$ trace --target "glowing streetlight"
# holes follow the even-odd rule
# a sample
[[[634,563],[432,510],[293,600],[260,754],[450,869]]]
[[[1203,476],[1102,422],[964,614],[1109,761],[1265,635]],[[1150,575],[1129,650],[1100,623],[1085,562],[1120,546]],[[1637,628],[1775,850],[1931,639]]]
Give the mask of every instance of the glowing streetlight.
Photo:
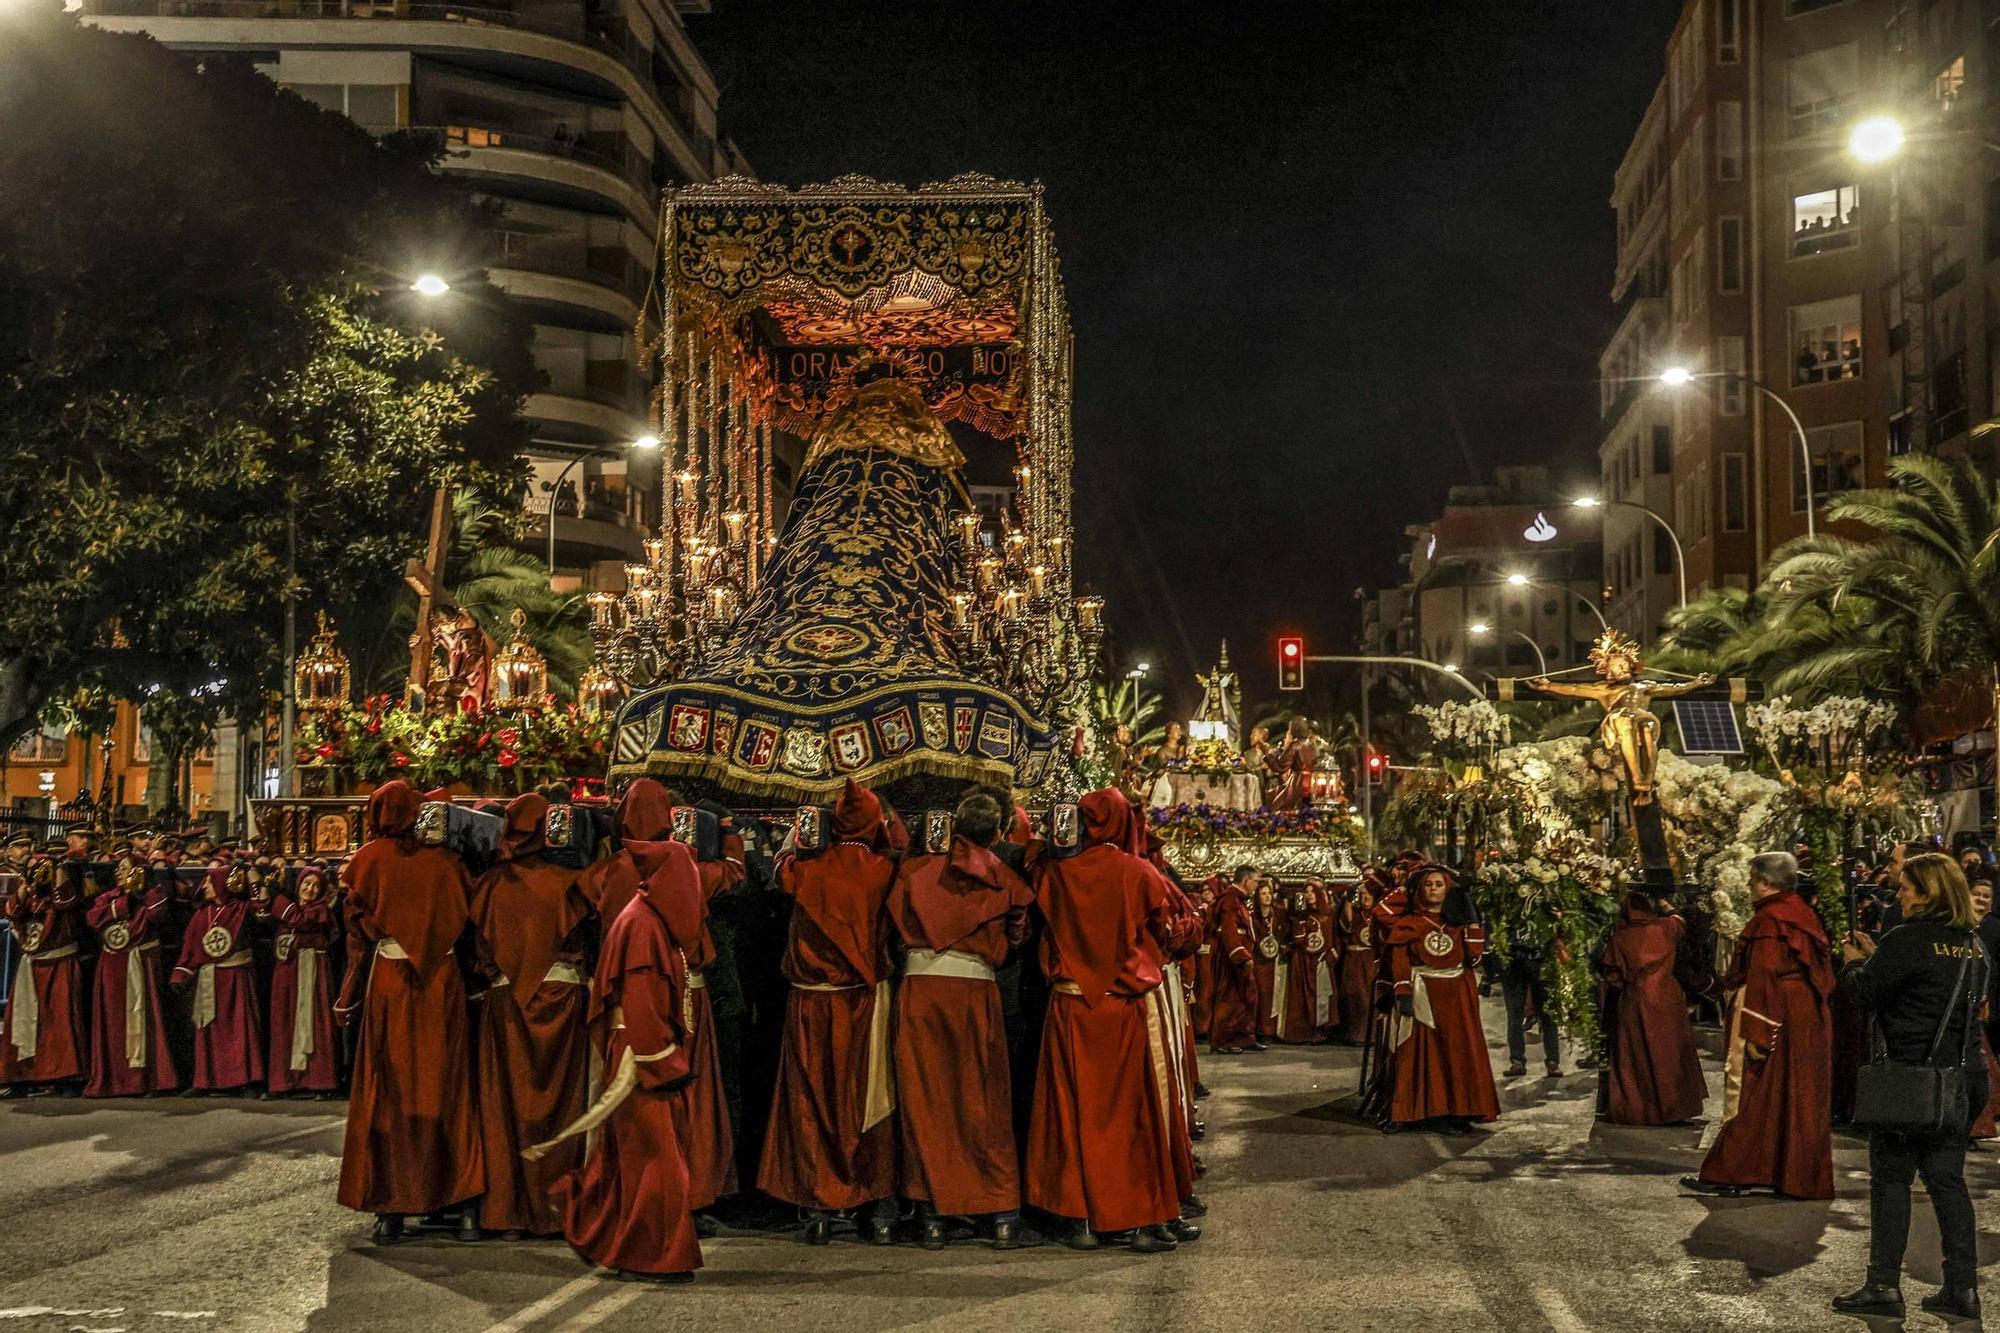
[[[632,443],[632,448],[643,451],[649,451],[656,450],[661,447],[661,439],[657,435],[648,433],[639,436]]]
[[[410,290],[428,298],[435,298],[450,291],[450,284],[435,273],[425,273],[414,280],[410,285]]]
[[[1533,637],[1520,630],[1507,631],[1528,645],[1534,653],[1540,667],[1541,674],[1545,676],[1549,673],[1546,656],[1541,647]],[[1485,622],[1473,622],[1467,625],[1468,634],[1483,635],[1492,631],[1492,626]]]
[[[1784,399],[1755,377],[1739,371],[1727,370],[1699,374],[1684,366],[1667,366],[1657,377],[1662,384],[1676,387],[1688,385],[1697,379],[1715,379],[1734,380],[1747,385],[1781,408],[1790,420],[1798,439],[1804,470],[1804,505],[1808,538],[1815,536],[1815,504],[1812,493],[1812,459],[1805,429],[1794,411]]]
[[[1504,583],[1514,587],[1532,587],[1554,592],[1561,592],[1573,598],[1591,612],[1603,630],[1608,631],[1610,627],[1599,607],[1587,597],[1568,586],[1551,584],[1532,579],[1523,573],[1517,572],[1505,576]]]
[[[1905,146],[1906,138],[1904,129],[1894,117],[1882,115],[1865,118],[1857,123],[1850,132],[1848,143],[1849,154],[1860,162],[1870,164],[1880,163],[1896,155]]]
[[[1679,586],[1679,605],[1684,607],[1687,601],[1685,559],[1683,546],[1677,532],[1665,517],[1649,506],[1629,501],[1615,500],[1607,501],[1595,496],[1582,496],[1571,501],[1572,507],[1587,510],[1612,507],[1632,509],[1646,514],[1666,532],[1674,548]]]
[[[1491,631],[1491,625],[1482,621],[1473,621],[1466,626],[1468,633],[1475,635],[1483,635]]]

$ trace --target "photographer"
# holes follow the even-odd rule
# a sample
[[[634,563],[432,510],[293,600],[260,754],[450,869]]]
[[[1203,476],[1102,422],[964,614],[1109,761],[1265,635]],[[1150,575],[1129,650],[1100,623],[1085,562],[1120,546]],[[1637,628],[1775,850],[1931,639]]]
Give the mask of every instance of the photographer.
[[[1937,1216],[1944,1255],[1943,1289],[1922,1301],[1924,1310],[1946,1316],[1978,1318],[1976,1224],[1964,1177],[1968,1124],[1987,1096],[1984,1059],[1972,1058],[1979,1029],[1971,1017],[1988,984],[1989,963],[1975,930],[1975,915],[1963,870],[1950,856],[1934,853],[1913,856],[1901,867],[1899,900],[1903,923],[1882,936],[1879,944],[1859,932],[1851,933],[1844,948],[1843,988],[1864,1008],[1873,1012],[1888,1059],[1896,1065],[1962,1066],[1962,1096],[1944,1108],[1941,1125],[1931,1130],[1870,1129],[1871,1247],[1866,1284],[1832,1303],[1838,1313],[1902,1318],[1904,1311],[1899,1279],[1909,1226],[1911,1180],[1921,1174]]]

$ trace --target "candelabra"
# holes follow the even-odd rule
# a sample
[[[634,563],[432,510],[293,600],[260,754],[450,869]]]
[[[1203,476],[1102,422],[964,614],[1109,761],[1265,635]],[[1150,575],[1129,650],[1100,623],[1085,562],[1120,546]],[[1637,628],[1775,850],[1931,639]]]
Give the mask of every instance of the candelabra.
[[[953,639],[961,667],[971,676],[1016,696],[1035,715],[1054,720],[1064,714],[1086,685],[1103,636],[1103,598],[1088,595],[1069,600],[1057,591],[1069,587],[1068,543],[1058,536],[1034,543],[1025,527],[1003,512],[997,539],[989,546],[982,540],[986,523],[979,513],[968,511],[955,515],[955,578],[951,598]]]

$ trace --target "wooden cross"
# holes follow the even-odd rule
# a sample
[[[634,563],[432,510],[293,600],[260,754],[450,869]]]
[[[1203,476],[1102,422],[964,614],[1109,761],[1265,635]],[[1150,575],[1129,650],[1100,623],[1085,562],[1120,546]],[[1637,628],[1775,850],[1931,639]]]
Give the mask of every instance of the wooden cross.
[[[406,706],[419,709],[424,704],[434,651],[433,618],[440,611],[449,611],[451,606],[443,584],[451,518],[448,489],[441,484],[434,494],[426,559],[410,559],[404,574],[406,584],[417,593],[416,635],[412,646],[410,672],[406,687]]]

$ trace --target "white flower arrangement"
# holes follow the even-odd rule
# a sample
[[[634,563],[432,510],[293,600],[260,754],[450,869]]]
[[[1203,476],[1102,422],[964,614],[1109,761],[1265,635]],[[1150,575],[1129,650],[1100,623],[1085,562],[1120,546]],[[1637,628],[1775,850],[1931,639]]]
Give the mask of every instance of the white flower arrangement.
[[[1509,723],[1490,702],[1483,700],[1449,701],[1436,705],[1415,705],[1411,710],[1426,722],[1433,740],[1437,745],[1477,749],[1505,743],[1509,734]]]

